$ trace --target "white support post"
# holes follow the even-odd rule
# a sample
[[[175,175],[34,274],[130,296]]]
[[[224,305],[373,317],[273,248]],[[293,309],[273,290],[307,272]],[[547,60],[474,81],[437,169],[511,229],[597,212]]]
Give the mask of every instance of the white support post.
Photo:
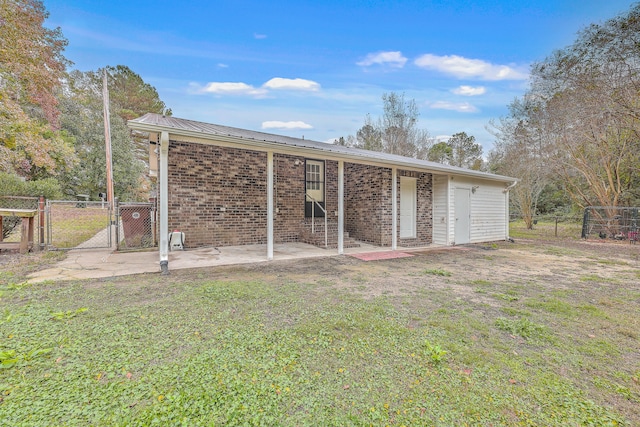
[[[274,244],[274,235],[273,237],[274,225],[274,169],[273,152],[269,151],[267,154],[267,260],[273,260]]]
[[[160,240],[159,244],[160,264],[162,274],[168,274],[168,254],[169,250],[168,243],[168,162],[169,136],[168,131],[162,131],[160,139],[160,168],[159,172],[160,178],[160,204],[159,208],[160,222]]]
[[[451,232],[452,228],[451,211],[451,179],[449,175],[446,175],[446,237],[445,241],[447,246],[451,246]]]
[[[392,233],[392,250],[397,250],[397,225],[398,221],[397,214],[398,207],[397,206],[397,168],[393,167],[392,170],[392,228],[391,226]]]
[[[344,161],[339,159],[338,164],[338,254],[344,254]],[[326,213],[325,216],[326,219]]]

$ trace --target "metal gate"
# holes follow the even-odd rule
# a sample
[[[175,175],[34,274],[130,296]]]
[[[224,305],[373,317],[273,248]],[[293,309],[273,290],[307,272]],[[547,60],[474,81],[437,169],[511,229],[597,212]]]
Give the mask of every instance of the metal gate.
[[[116,230],[116,236],[117,248],[119,251],[130,250],[136,250],[150,248],[157,246],[156,215],[155,203],[120,203],[116,202],[116,213],[117,211],[116,223],[120,225]]]
[[[113,213],[107,202],[81,201],[65,201],[47,200],[45,211],[46,215],[47,249],[54,250],[110,248],[113,244],[114,238]]]

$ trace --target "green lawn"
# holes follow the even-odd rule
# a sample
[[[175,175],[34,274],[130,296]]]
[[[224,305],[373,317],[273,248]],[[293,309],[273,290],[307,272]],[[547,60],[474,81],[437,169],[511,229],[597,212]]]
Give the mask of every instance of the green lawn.
[[[514,221],[510,223],[510,236],[514,238],[539,239],[552,239],[556,238],[575,239],[580,239],[582,232],[582,222],[581,218],[565,219],[567,218],[559,218],[556,225],[556,220],[552,216],[544,219],[538,220],[531,230],[527,229],[524,221],[520,220]]]
[[[89,239],[108,226],[110,220],[108,210],[94,206],[90,206],[82,208],[75,205],[55,204],[52,207],[51,217],[51,225],[52,247],[60,249],[70,249]],[[99,246],[106,246],[106,238],[104,242],[98,242]]]
[[[110,220],[108,210],[102,209],[98,207],[91,206],[83,208],[78,207],[74,204],[69,203],[65,204],[59,203],[52,206],[52,210],[50,215],[45,217],[44,231],[46,235],[48,229],[51,234],[51,245],[57,249],[71,249],[93,237],[98,232],[105,229],[109,224]],[[10,242],[19,242],[21,238],[21,228],[19,223],[5,241]],[[39,230],[37,227],[38,218],[36,216],[34,235],[34,241],[38,243]],[[104,242],[99,242],[99,246],[106,246],[106,238]],[[51,221],[50,226],[45,222],[50,219]]]
[[[38,254],[4,266],[0,276],[0,426],[282,425],[287,426],[397,426],[434,425],[439,426],[640,425],[640,283],[638,246],[614,246],[561,243],[479,245],[466,251],[430,252],[410,258],[365,263],[348,257],[269,263],[250,266],[172,272],[171,276],[144,275],[105,280],[29,285],[22,281]]]

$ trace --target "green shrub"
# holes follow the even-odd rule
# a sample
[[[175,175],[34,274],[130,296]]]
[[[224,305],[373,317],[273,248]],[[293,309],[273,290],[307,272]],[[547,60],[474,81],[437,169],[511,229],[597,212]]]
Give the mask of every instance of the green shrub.
[[[19,196],[36,197],[43,196],[48,199],[60,199],[62,195],[61,187],[58,181],[54,178],[48,178],[40,180],[29,181],[25,181],[17,175],[0,172],[0,196]]]

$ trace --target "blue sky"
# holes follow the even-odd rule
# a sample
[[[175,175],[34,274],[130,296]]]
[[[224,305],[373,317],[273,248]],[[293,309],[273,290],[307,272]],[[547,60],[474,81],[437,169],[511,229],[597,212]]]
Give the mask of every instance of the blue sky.
[[[322,141],[354,134],[363,124],[367,113],[375,119],[382,114],[382,93],[405,93],[405,99],[415,99],[420,111],[420,128],[427,129],[433,137],[463,132],[476,137],[487,153],[493,144],[493,137],[486,129],[490,120],[506,115],[508,103],[525,92],[530,64],[573,42],[579,30],[592,23],[600,23],[628,10],[634,2],[618,0],[407,0],[385,1],[372,0],[220,1],[149,1],[43,0],[50,15],[46,26],[60,26],[69,43],[64,55],[75,64],[71,68],[87,71],[110,65],[126,65],[157,89],[161,98],[177,117]]]

